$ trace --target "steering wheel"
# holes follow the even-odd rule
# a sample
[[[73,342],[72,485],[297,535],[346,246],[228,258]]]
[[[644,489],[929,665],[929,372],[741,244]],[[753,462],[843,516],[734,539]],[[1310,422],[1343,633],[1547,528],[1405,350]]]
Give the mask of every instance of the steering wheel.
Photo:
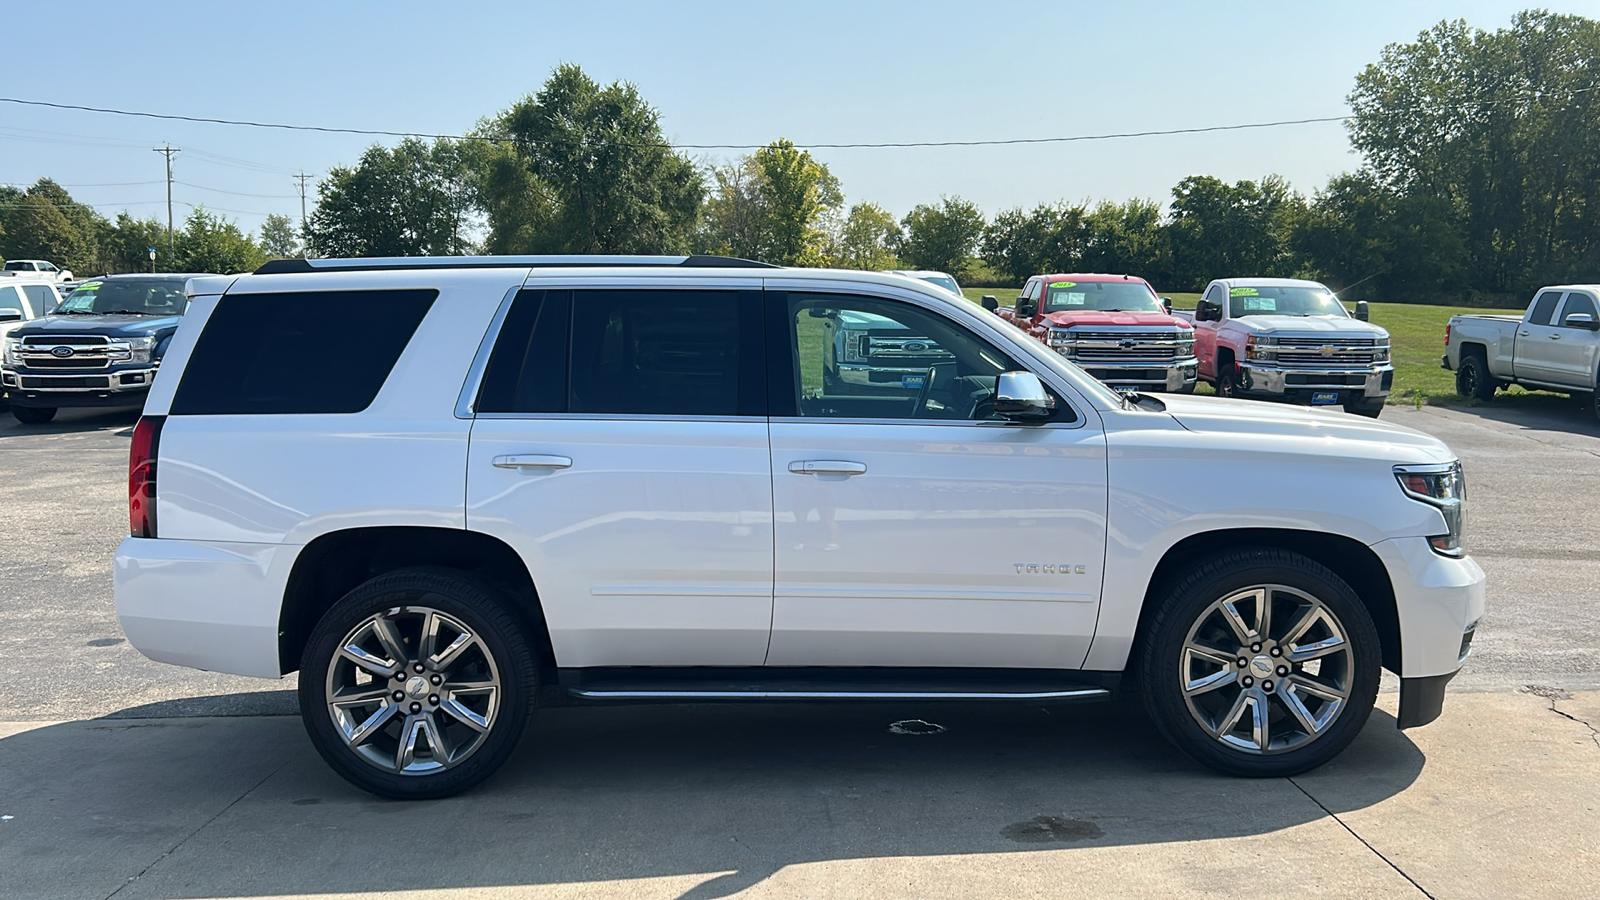
[[[912,414],[912,418],[920,418],[925,417],[926,405],[931,398],[937,367],[933,366],[929,368],[924,377],[923,383],[918,393]]]

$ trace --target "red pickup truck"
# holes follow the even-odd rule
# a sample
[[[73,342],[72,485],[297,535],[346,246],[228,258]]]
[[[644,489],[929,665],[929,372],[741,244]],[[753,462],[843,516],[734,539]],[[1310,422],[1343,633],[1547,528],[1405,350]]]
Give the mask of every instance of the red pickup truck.
[[[1197,377],[1193,324],[1170,314],[1170,307],[1144,279],[1127,275],[1089,274],[1055,274],[1030,277],[1013,307],[999,307],[996,312],[1112,388],[1145,392],[1193,392]]]

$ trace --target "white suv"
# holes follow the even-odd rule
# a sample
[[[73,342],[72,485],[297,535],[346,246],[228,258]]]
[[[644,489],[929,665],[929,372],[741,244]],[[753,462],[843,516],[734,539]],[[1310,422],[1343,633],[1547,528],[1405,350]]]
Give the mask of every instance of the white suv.
[[[870,273],[779,268],[719,258],[533,258],[278,261],[249,276],[200,278],[134,434],[130,466],[131,535],[116,552],[117,613],[130,642],[153,660],[272,679],[297,670],[304,722],[319,752],[347,779],[376,794],[412,798],[446,796],[484,780],[511,754],[534,704],[720,700],[1090,700],[1136,683],[1153,718],[1176,745],[1207,765],[1242,775],[1287,775],[1319,765],[1345,748],[1369,717],[1383,666],[1401,675],[1400,727],[1435,719],[1484,606],[1484,574],[1459,546],[1463,481],[1455,455],[1431,436],[1341,413],[1202,397],[1118,395],[1003,321],[932,286]],[[914,390],[891,395],[829,394],[823,386],[828,321],[850,312],[882,317],[941,351]]]

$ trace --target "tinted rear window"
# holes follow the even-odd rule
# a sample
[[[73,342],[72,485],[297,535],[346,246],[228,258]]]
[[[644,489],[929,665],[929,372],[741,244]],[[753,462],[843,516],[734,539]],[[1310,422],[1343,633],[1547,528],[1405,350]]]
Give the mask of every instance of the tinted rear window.
[[[439,292],[430,289],[243,294],[223,296],[199,337],[170,407],[173,415],[355,413],[370,405]]]
[[[1562,297],[1562,292],[1556,291],[1547,291],[1540,294],[1537,298],[1529,319],[1529,324],[1540,325],[1550,325],[1557,305]]]

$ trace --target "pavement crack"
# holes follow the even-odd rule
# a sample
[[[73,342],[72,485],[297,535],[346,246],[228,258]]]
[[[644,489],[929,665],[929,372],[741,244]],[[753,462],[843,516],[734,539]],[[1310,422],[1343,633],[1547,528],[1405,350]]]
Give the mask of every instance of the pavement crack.
[[[1438,900],[1435,896],[1421,885],[1418,881],[1407,873],[1392,860],[1375,847],[1346,823],[1334,812],[1315,797],[1294,779],[1292,777],[1285,779],[1305,796],[1371,852],[1412,885],[1420,893],[1429,900]]]
[[[1587,721],[1562,710],[1557,705],[1559,701],[1571,698],[1570,692],[1551,687],[1536,685],[1526,685],[1524,691],[1546,699],[1549,704],[1548,710],[1559,716],[1581,725],[1588,730],[1591,741],[1600,749],[1600,730]]]
[[[241,793],[213,815],[195,828],[107,895],[101,900],[111,900],[123,890],[141,878],[158,864],[171,856],[198,833],[208,827],[231,809],[235,805],[260,787],[268,780],[288,765],[290,760],[286,760]]]

